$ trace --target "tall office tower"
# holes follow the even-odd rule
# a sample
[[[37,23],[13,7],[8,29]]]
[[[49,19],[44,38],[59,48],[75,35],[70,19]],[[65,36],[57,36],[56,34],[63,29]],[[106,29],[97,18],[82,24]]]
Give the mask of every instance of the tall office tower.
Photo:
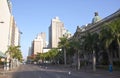
[[[43,37],[42,39],[41,35],[39,35],[36,37],[37,38],[33,40],[32,49],[33,47],[32,51],[33,49],[33,53],[32,54],[36,55],[38,53],[42,53],[43,47]]]
[[[9,32],[10,37],[9,35],[10,43],[9,41],[10,45],[15,46],[20,46],[20,34],[21,34],[18,28],[14,18],[15,17],[11,16],[10,26],[9,30],[10,34]]]
[[[28,56],[32,56],[32,47],[29,47],[28,52]]]
[[[45,32],[41,32],[39,35],[42,37],[43,41],[43,47],[46,47],[46,33]]]
[[[58,42],[61,40],[58,38],[62,37],[65,32],[66,31],[64,27],[64,23],[60,21],[59,17],[56,17],[52,19],[51,22],[49,29],[49,48],[54,48],[58,47]]]
[[[0,0],[0,37],[1,35],[0,40],[0,51],[4,53],[7,51],[9,44],[10,46],[10,40],[11,42],[10,37],[10,28],[11,14],[11,5],[10,0]]]
[[[16,46],[20,46],[20,39],[21,35],[20,37],[21,33],[16,25],[15,30],[15,38],[14,45]]]

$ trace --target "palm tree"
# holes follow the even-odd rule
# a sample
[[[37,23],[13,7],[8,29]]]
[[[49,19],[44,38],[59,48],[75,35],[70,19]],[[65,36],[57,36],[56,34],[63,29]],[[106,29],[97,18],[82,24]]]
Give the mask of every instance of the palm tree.
[[[10,54],[10,57],[11,61],[10,59],[11,66],[11,70],[12,68],[12,59],[15,58],[19,60],[20,61],[22,61],[22,54],[20,48],[20,46],[9,46],[8,50],[5,52]]]
[[[110,48],[110,45],[115,41],[116,41],[118,45],[119,58],[120,60],[120,18],[118,19],[117,19],[111,22],[105,24],[102,29],[100,33],[100,38],[102,41],[106,50],[107,54],[108,54],[109,64],[113,65],[112,57],[112,53],[109,48]]]
[[[106,25],[108,28],[110,32],[112,38],[111,39],[113,38],[112,42],[115,40],[117,42],[118,46],[119,60],[120,58],[120,18],[118,19],[117,19],[111,22]]]
[[[57,54],[55,58],[56,59],[58,64],[63,64],[64,62],[64,53],[60,50],[62,49],[59,49]]]
[[[21,50],[20,49],[19,50],[20,46],[9,46],[8,50],[5,52],[10,54],[10,58],[17,58],[18,56],[17,57],[17,53],[18,55],[21,54]],[[18,53],[19,53],[20,54],[18,54]]]
[[[64,63],[66,66],[66,51],[69,46],[69,43],[67,37],[64,36],[60,38],[60,43],[59,41],[58,46],[60,49],[61,47],[64,53]]]
[[[55,63],[56,62],[55,57],[57,56],[58,52],[58,50],[54,48],[55,49],[50,49],[52,50],[48,51],[50,58],[51,62]]]
[[[18,49],[19,50],[15,52],[13,56],[13,58],[15,58],[19,60],[21,63],[22,61],[22,57],[23,59],[21,51]]]
[[[92,36],[92,44],[91,48],[92,46],[93,59],[93,71],[96,71],[96,56],[97,52],[96,52],[98,48],[99,44],[99,35],[97,33],[93,33]]]
[[[99,41],[98,38],[99,38],[97,33],[92,33],[94,34],[88,33],[83,37],[83,49],[84,47],[85,51],[87,51],[87,53],[91,54],[92,52],[93,60],[93,71],[96,71],[96,54],[95,56],[96,52],[95,51],[97,46],[98,46]]]
[[[80,67],[80,51],[82,47],[82,44],[80,39],[76,39],[74,37],[70,42],[70,46],[74,48],[77,52],[77,56],[78,54],[77,59],[78,57],[77,61],[78,63],[77,68],[79,71]]]

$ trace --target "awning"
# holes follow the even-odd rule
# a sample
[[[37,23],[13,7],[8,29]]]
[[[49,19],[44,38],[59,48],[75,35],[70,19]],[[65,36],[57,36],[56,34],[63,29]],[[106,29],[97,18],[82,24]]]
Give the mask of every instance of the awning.
[[[6,58],[7,56],[3,53],[0,51],[0,57],[2,58]]]

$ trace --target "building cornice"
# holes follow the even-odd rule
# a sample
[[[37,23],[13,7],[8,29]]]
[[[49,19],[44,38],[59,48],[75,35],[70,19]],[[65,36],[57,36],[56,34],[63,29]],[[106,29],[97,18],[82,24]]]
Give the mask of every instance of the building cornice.
[[[12,4],[10,0],[7,0],[8,6],[10,13],[12,13]]]
[[[78,26],[74,35],[78,34],[83,35],[88,32],[92,32],[90,33],[100,31],[101,27],[104,23],[109,22],[115,19],[120,17],[120,9],[118,10],[112,14],[97,22],[93,24],[88,24],[85,28],[83,32],[82,29],[79,27]]]

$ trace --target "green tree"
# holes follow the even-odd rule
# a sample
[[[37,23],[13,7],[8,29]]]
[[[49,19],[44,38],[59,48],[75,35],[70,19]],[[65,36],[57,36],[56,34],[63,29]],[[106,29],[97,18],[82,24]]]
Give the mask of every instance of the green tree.
[[[60,49],[61,47],[64,53],[64,63],[66,66],[66,51],[69,46],[69,42],[66,36],[64,36],[60,38],[60,43],[59,41],[58,46]]]
[[[17,60],[22,61],[22,54],[20,48],[20,46],[9,46],[8,50],[5,52],[10,54],[10,58],[12,59],[13,58],[19,59]]]
[[[11,69],[15,66],[13,66],[15,62],[13,62],[14,57],[16,59],[17,59],[22,62],[22,54],[20,48],[20,46],[11,46],[13,45],[9,46],[7,51],[5,52],[8,53],[9,53],[10,57],[10,69]]]
[[[37,53],[36,58],[35,56],[35,61],[39,61],[41,58],[42,53]]]
[[[87,33],[83,38],[83,45],[84,49],[88,54],[92,54],[93,58],[93,71],[96,71],[96,49],[99,44],[99,35],[96,33]]]
[[[21,51],[18,49],[18,51],[17,51],[13,54],[13,58],[15,58],[19,60],[21,62],[23,61],[22,57],[23,59]]]
[[[56,59],[55,59],[58,53],[58,49],[50,49],[52,50],[48,51],[50,59],[54,64],[56,61]]]
[[[115,40],[117,42],[118,46],[119,60],[120,58],[120,18],[117,19],[111,22],[106,24],[106,26],[111,35],[111,42],[113,42]]]
[[[100,38],[102,41],[106,50],[107,54],[108,54],[109,64],[113,65],[113,61],[112,52],[110,50],[110,45],[115,41],[116,41],[118,45],[119,59],[120,57],[120,19],[115,19],[117,20],[114,20],[111,22],[105,24],[102,29],[100,33]]]
[[[75,50],[76,52],[77,50],[77,59],[78,57],[77,61],[78,65],[77,64],[78,68],[77,66],[78,71],[80,68],[80,51],[82,47],[82,44],[81,39],[79,39],[73,38],[70,42],[70,46],[74,48]]]

